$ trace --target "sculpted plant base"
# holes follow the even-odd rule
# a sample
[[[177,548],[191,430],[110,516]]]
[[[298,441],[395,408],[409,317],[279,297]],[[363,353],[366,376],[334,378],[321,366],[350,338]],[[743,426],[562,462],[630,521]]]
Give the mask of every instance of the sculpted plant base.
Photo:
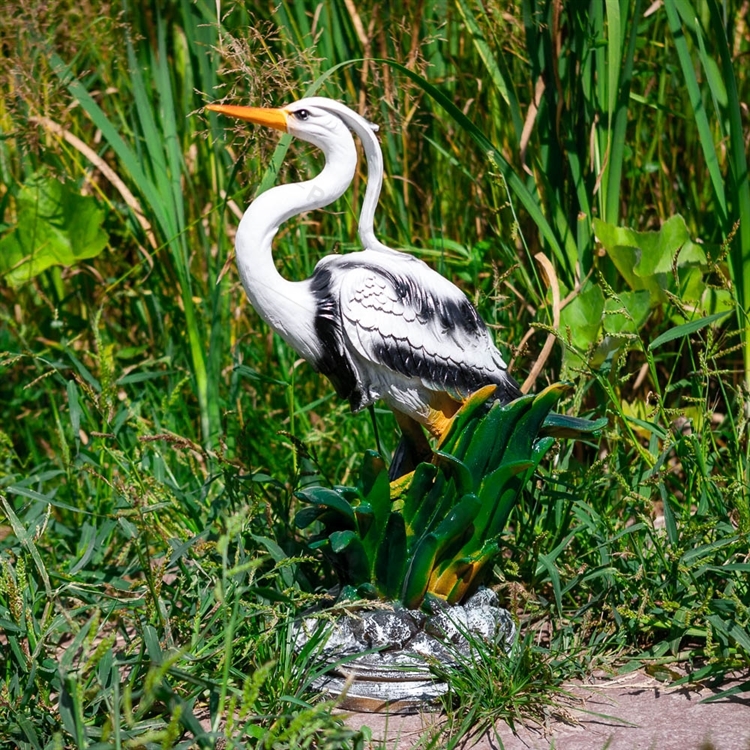
[[[313,686],[332,699],[337,699],[342,709],[368,712],[416,713],[422,710],[436,710],[438,698],[447,691],[447,684],[434,678],[429,669],[429,663],[456,664],[456,655],[471,656],[472,640],[500,643],[508,653],[515,637],[516,628],[509,612],[499,607],[496,595],[490,589],[480,588],[465,604],[446,607],[430,615],[420,611],[395,607],[386,609],[346,611],[341,618],[327,627],[330,631],[323,652],[324,659],[332,665],[330,672],[316,681]],[[321,626],[321,619],[310,617],[302,621],[297,638],[297,649],[301,648]]]
[[[501,534],[522,490],[555,440],[553,436],[542,434],[549,428],[587,436],[604,424],[549,413],[566,389],[564,384],[554,384],[538,394],[523,396],[504,405],[491,385],[472,394],[454,416],[431,461],[419,463],[413,472],[392,482],[378,452],[366,451],[356,487],[307,487],[296,494],[305,503],[294,519],[298,529],[311,529],[309,547],[323,555],[337,573],[345,591],[344,602],[358,597],[382,605],[355,605],[331,626],[324,654],[331,671],[316,687],[341,699],[345,708],[369,711],[414,711],[427,706],[448,688],[431,678],[430,664],[471,663],[471,643],[481,639],[510,647],[515,631],[510,615],[499,607],[492,591],[482,590],[464,602],[500,551]],[[320,617],[304,620],[298,638],[299,649],[316,633],[315,645],[321,642]],[[420,611],[427,606],[433,607],[431,616]]]
[[[308,486],[296,494],[304,503],[294,520],[299,529],[310,529],[309,547],[325,557],[339,576],[340,583],[362,599],[402,602],[407,609],[419,609],[427,596],[458,605],[477,585],[499,552],[503,530],[520,494],[555,441],[551,435],[543,435],[551,408],[567,388],[558,383],[535,395],[523,396],[503,406],[493,385],[474,392],[457,413],[430,461],[419,463],[413,472],[391,482],[383,458],[374,451],[366,451],[356,486]],[[581,424],[589,431],[599,425],[585,420],[572,421],[577,430]],[[557,415],[557,419],[570,423],[571,418]]]

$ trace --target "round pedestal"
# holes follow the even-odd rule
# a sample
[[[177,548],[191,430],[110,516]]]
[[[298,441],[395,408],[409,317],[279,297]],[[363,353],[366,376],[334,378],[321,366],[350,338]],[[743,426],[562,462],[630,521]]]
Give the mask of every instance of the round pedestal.
[[[345,609],[334,621],[308,616],[297,626],[296,645],[299,650],[312,638],[322,639],[321,654],[331,669],[313,685],[329,697],[339,699],[343,709],[372,712],[412,713],[436,707],[437,699],[448,689],[446,684],[434,678],[430,671],[429,663],[456,664],[456,656],[471,657],[472,641],[497,642],[509,651],[515,637],[516,628],[509,612],[499,607],[494,592],[481,588],[465,604],[441,608],[432,614],[400,608],[398,604],[372,603],[377,609],[365,609],[361,603],[351,609]]]

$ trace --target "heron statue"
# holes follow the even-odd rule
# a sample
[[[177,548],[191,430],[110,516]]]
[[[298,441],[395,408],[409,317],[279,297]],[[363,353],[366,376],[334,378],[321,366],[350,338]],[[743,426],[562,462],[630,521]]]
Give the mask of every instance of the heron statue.
[[[439,441],[459,408],[472,393],[485,386],[495,386],[495,397],[505,403],[522,395],[475,307],[458,287],[415,257],[382,244],[374,235],[374,214],[383,181],[383,161],[374,126],[345,105],[323,97],[309,97],[280,108],[262,108],[213,104],[206,109],[231,117],[283,131],[321,148],[325,158],[324,170],[310,180],[276,186],[257,197],[245,211],[236,234],[236,259],[243,287],[257,312],[296,352],[330,380],[339,396],[347,399],[354,413],[382,399],[393,411],[399,425],[411,444],[411,457],[401,445],[391,465],[392,478],[409,470],[430,449],[420,425]],[[358,160],[352,129],[362,141],[368,165],[368,182],[359,223],[363,251],[321,258],[309,279],[291,282],[279,275],[272,257],[272,242],[282,223],[295,215],[329,205],[345,192],[353,180]]]

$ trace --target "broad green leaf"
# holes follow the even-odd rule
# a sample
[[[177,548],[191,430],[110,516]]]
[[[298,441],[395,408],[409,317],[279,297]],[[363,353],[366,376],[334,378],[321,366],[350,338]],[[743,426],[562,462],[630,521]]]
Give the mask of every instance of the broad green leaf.
[[[554,413],[549,413],[545,419],[542,426],[542,430],[543,434],[558,437],[581,437],[585,435],[589,435],[605,428],[608,423],[608,419],[604,417],[594,420]]]
[[[418,538],[424,532],[433,530],[435,526],[453,506],[458,496],[456,491],[455,482],[451,479],[447,479],[442,471],[438,471],[436,480],[415,514],[407,531]]]
[[[543,457],[554,443],[554,438],[546,437],[537,440],[531,452],[530,460],[526,462],[522,461],[517,462],[518,467],[524,463],[528,464],[527,472],[519,472],[498,495],[494,502],[494,507],[486,525],[482,528],[481,535],[477,537],[480,541],[492,539],[500,535],[506,523],[523,487]],[[475,524],[479,527],[479,521]]]
[[[537,439],[544,420],[555,403],[569,390],[569,386],[559,383],[549,386],[535,396],[530,409],[526,410],[515,426],[512,436],[502,457],[504,463],[509,462],[524,461],[530,458],[533,452],[533,447]]]
[[[403,513],[407,526],[411,526],[415,517],[432,486],[438,473],[438,469],[435,465],[427,463],[422,463],[418,465],[413,474],[411,483],[407,491],[403,506]]]
[[[108,242],[108,235],[102,228],[104,214],[94,198],[82,196],[61,181],[38,174],[30,178],[17,195],[17,222],[15,227],[0,240],[0,274],[12,287],[17,287],[29,281],[43,271],[54,265],[69,267],[83,260],[99,255]]]
[[[369,600],[375,600],[379,598],[379,593],[377,588],[374,584],[367,582],[369,583],[363,583],[356,587],[356,598],[359,598]]]
[[[411,560],[404,583],[402,594],[402,601],[407,608],[415,608],[420,605],[426,591],[435,562],[439,546],[438,538],[433,534],[427,534],[420,541]]]
[[[346,582],[355,585],[362,583],[369,582],[370,570],[368,558],[361,540],[352,530],[335,532],[330,535],[330,543],[332,552],[343,557],[342,569],[345,573]]]
[[[384,596],[389,599],[395,599],[400,595],[407,564],[407,548],[406,531],[403,517],[400,513],[392,512],[389,517],[383,540],[377,552],[377,557],[375,561],[375,579]]]
[[[446,599],[449,604],[456,604],[460,602],[469,589],[473,587],[473,583],[490,561],[496,557],[501,549],[495,540],[490,540],[483,545],[481,549],[467,556],[458,556],[447,564],[440,572],[439,578],[435,581],[436,589],[443,589],[447,595]],[[450,585],[450,590],[445,591],[446,585]]]
[[[563,334],[567,339],[567,329],[570,329],[570,341],[577,348],[584,351],[596,341],[602,321],[602,316],[604,308],[604,296],[600,287],[592,284],[575,297],[561,312],[560,327]]]
[[[465,454],[466,465],[472,474],[477,488],[486,473],[493,470],[497,465],[516,424],[526,410],[530,407],[534,396],[524,396],[506,405],[497,402],[492,406],[488,414],[479,419]]]
[[[673,265],[677,268],[694,265],[705,265],[707,261],[705,253],[700,246],[692,242],[687,226],[682,216],[676,215],[665,221],[659,231],[638,231],[610,224],[594,218],[593,225],[596,235],[622,276],[633,290],[646,290],[651,294],[651,306],[667,301],[666,290],[676,291],[672,273]]]
[[[513,462],[505,462],[494,471],[486,476],[481,486],[479,495],[482,505],[481,509],[475,520],[475,534],[472,540],[471,550],[466,549],[467,554],[478,546],[486,536],[486,532],[491,524],[495,510],[499,504],[504,493],[513,479],[519,474],[528,471],[533,465],[529,458]],[[515,491],[519,483],[515,482],[511,485]]]
[[[356,529],[359,535],[364,538],[371,526],[375,518],[375,515],[371,505],[366,502],[361,502],[360,504],[355,506],[354,508],[356,520]]]
[[[433,532],[439,543],[438,554],[443,551],[450,542],[464,534],[473,522],[481,508],[481,503],[474,494],[464,496],[446,517],[440,523]]]
[[[368,495],[371,491],[376,480],[381,473],[386,471],[385,463],[380,455],[377,451],[369,450],[365,452],[360,471],[360,476],[361,490],[364,495]]]
[[[487,400],[493,396],[496,390],[496,386],[486,386],[473,393],[463,404],[454,417],[448,430],[441,439],[437,447],[446,452],[461,458],[461,452],[454,447],[457,441],[466,434],[467,429],[475,429],[477,418],[485,412]]]
[[[603,322],[605,332],[609,334],[628,333],[637,334],[645,322],[650,312],[650,294],[644,290],[624,292],[619,295],[619,299],[610,298],[605,301]]]
[[[314,505],[323,506],[339,512],[345,518],[353,524],[355,521],[354,511],[351,505],[337,492],[328,488],[318,487],[308,488],[297,493],[301,499]]]
[[[465,464],[454,456],[442,451],[436,451],[435,455],[438,457],[437,463],[446,476],[453,479],[458,493],[461,496],[474,492],[474,481],[471,473]]]
[[[389,479],[387,473],[384,469],[377,475],[370,491],[366,496],[365,503],[372,510],[373,518],[362,538],[365,550],[369,560],[374,564],[378,548],[383,539],[391,508]]]
[[[326,512],[325,508],[320,506],[313,506],[311,507],[306,507],[297,512],[294,521],[296,528],[305,529],[317,520]]]
[[[372,486],[364,499],[358,489],[340,487],[333,490],[318,488],[304,490],[298,494],[316,507],[299,512],[297,522],[318,520],[326,528],[326,540],[317,539],[310,547],[335,555],[342,584],[348,584],[361,594],[366,591],[382,597],[398,597],[408,607],[420,607],[428,589],[448,601],[459,600],[467,592],[486,563],[497,554],[497,541],[525,483],[553,444],[553,437],[539,435],[551,408],[571,386],[559,382],[535,394],[523,396],[503,406],[497,401],[487,411],[487,401],[493,396],[490,388],[471,397],[455,419],[460,428],[445,442],[464,455],[471,466],[445,450],[437,450],[435,464],[420,464],[409,477],[409,489],[399,489],[399,500],[394,504],[386,471],[371,472],[366,484]],[[605,423],[558,416],[557,425],[573,429],[576,436],[602,427]],[[341,528],[349,511],[356,517],[356,524]],[[479,484],[478,496],[471,491]],[[466,442],[464,432],[472,434]]]
[[[514,431],[521,420],[526,416],[533,405],[536,395],[529,394],[497,409],[497,417],[498,421],[493,423],[492,420],[483,419],[480,428],[489,423],[489,426],[495,426],[491,449],[481,470],[481,476],[476,478],[477,486],[484,477],[502,463],[507,461],[505,454],[509,447],[509,443],[514,440]],[[498,407],[493,407],[490,417],[495,417],[494,410]]]

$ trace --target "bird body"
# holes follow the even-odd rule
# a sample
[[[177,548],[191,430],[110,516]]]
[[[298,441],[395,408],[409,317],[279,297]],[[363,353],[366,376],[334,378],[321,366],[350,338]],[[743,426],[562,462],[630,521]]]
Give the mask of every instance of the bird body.
[[[508,379],[505,365],[475,309],[459,289],[420,260],[404,254],[386,255],[373,249],[340,256],[328,256],[317,265],[311,280],[318,304],[316,331],[327,347],[324,358],[317,363],[317,368],[331,379],[339,395],[348,399],[354,412],[381,398],[393,409],[423,424],[437,437],[442,433],[443,423],[473,391],[490,383],[503,387]]]
[[[327,161],[319,175],[304,182],[277,186],[258,196],[243,215],[236,237],[236,256],[242,283],[255,309],[268,324],[311,365],[330,379],[340,397],[346,398],[355,412],[382,398],[394,411],[403,428],[409,418],[425,426],[433,436],[440,437],[464,399],[482,386],[496,384],[498,398],[506,402],[520,394],[482,319],[462,291],[419,259],[381,244],[373,232],[373,217],[382,182],[382,156],[370,124],[347,107],[332,100],[316,97],[301,100],[281,109],[261,109],[210,104],[209,109],[286,131],[321,148]],[[352,182],[358,161],[351,127],[363,141],[368,162],[368,184],[359,226],[365,250],[322,258],[309,279],[295,282],[283,279],[273,263],[272,241],[282,223],[296,214],[326,206],[341,196]]]

